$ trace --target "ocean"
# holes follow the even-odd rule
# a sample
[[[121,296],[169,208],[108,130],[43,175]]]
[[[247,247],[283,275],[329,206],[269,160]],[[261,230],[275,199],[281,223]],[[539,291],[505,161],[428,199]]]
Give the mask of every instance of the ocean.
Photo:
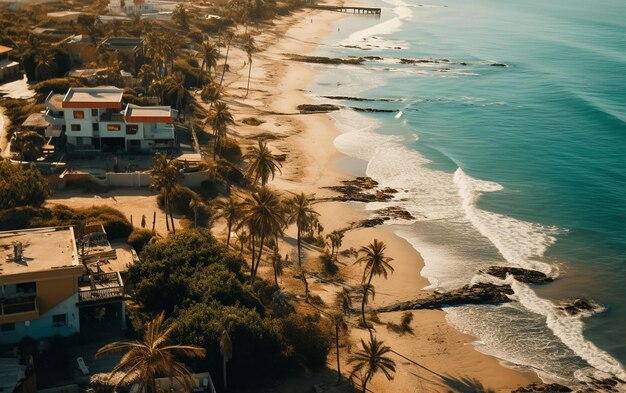
[[[583,1],[579,0],[527,1],[465,0],[432,1],[427,4],[406,0],[361,0],[369,6],[382,7],[382,17],[351,15],[337,22],[337,31],[325,40],[315,54],[334,57],[369,56],[362,65],[316,65],[320,74],[309,90],[318,101],[393,111],[364,113],[346,109],[332,114],[341,133],[334,145],[349,157],[340,159],[337,164],[400,191],[392,202],[367,204],[369,211],[396,204],[411,212],[415,221],[393,221],[388,224],[397,234],[410,242],[426,259],[422,273],[433,288],[446,290],[482,280],[498,281],[479,272],[490,265],[505,265],[536,269],[556,278],[556,282],[544,285],[526,285],[507,279],[514,289],[516,302],[499,306],[470,306],[445,309],[450,324],[477,337],[475,344],[480,351],[496,356],[509,366],[532,368],[545,380],[566,383],[613,375],[626,380],[626,303],[626,140],[626,3],[622,0]],[[595,313],[571,316],[558,308],[564,301],[583,297],[599,304]],[[324,96],[356,97],[370,101],[320,98]]]

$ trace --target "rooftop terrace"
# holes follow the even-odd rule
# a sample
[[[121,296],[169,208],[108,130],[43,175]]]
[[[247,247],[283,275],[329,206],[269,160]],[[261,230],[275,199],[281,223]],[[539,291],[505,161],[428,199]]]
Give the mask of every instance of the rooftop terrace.
[[[63,108],[101,108],[122,109],[122,100],[123,90],[113,87],[100,87],[98,88],[70,88],[70,89],[65,96],[62,104]]]
[[[74,232],[72,227],[54,227],[0,232],[0,280],[2,276],[45,271],[67,267],[78,266],[79,262],[76,253]],[[22,259],[14,261],[14,242],[20,242],[22,246]]]

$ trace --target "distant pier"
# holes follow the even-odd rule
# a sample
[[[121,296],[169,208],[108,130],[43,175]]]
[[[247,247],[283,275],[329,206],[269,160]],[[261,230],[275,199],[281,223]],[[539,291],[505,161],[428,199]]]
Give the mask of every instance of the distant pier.
[[[340,12],[358,14],[368,14],[381,15],[381,8],[367,7],[343,6],[321,5],[315,5],[310,7],[312,8],[326,10]]]

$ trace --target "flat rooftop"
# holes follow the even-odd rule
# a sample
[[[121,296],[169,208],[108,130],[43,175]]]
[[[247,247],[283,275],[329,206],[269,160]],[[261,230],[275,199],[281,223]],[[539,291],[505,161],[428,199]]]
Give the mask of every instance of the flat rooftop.
[[[112,87],[100,87],[96,88],[70,88],[63,100],[63,108],[121,108],[122,104],[122,99],[123,91],[124,90]]]
[[[171,107],[167,106],[159,106],[141,107],[133,105],[128,105],[125,114],[125,118],[127,122],[173,122],[173,113]]]
[[[69,227],[56,227],[54,228],[41,228],[0,232],[0,280],[3,275],[10,275],[43,271],[80,265],[75,254],[75,241],[73,229]],[[13,261],[13,242],[21,242],[23,248],[21,261]]]

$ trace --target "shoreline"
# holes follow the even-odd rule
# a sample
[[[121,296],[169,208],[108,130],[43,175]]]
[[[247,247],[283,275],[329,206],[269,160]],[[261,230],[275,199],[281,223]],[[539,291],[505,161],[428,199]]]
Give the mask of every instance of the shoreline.
[[[273,151],[287,155],[282,172],[271,184],[281,191],[315,193],[317,198],[335,194],[321,187],[338,185],[341,180],[353,179],[355,175],[337,164],[351,159],[337,150],[333,142],[340,133],[329,114],[279,115],[274,113],[295,113],[297,104],[310,103],[314,100],[306,91],[318,74],[317,69],[308,64],[289,62],[283,55],[288,53],[309,54],[317,48],[323,38],[334,30],[334,22],[349,15],[320,11],[304,11],[278,21],[278,34],[264,32],[256,39],[266,45],[253,61],[251,88],[249,97],[239,97],[231,89],[244,90],[246,79],[241,68],[239,77],[230,78],[227,87],[235,102],[228,102],[238,123],[245,117],[256,116],[267,122],[257,127],[240,124],[236,129],[243,148],[256,141],[255,137],[272,135],[267,143]],[[499,359],[479,352],[472,344],[476,338],[455,330],[446,320],[444,310],[413,311],[414,321],[411,326],[417,334],[400,336],[385,329],[384,322],[398,322],[400,313],[381,314],[381,325],[376,325],[376,333],[385,343],[422,366],[418,367],[396,356],[397,370],[396,377],[391,383],[377,375],[370,386],[377,391],[414,391],[415,386],[422,386],[437,391],[448,391],[464,381],[473,381],[488,389],[506,391],[535,382],[541,382],[535,373],[504,367]],[[398,301],[413,299],[425,293],[421,289],[429,283],[419,274],[424,265],[420,255],[408,242],[395,234],[392,228],[381,226],[372,228],[360,228],[347,231],[341,249],[358,248],[367,244],[376,238],[386,243],[396,271],[386,280],[374,278],[377,295],[372,303],[375,308]],[[362,203],[346,202],[327,202],[316,204],[325,233],[346,227],[350,222],[368,217]],[[310,280],[311,291],[319,295],[326,304],[332,304],[337,287]],[[352,258],[340,258],[342,275],[350,284],[358,284],[355,278],[360,276],[360,267],[352,266]],[[296,294],[302,292],[300,281],[284,277],[284,286]],[[353,347],[368,331],[354,328],[350,332]],[[348,370],[345,351],[342,355],[342,370]],[[237,64],[242,53],[235,53],[231,64]],[[327,363],[334,370],[335,359],[331,357]],[[308,260],[309,270],[316,261]],[[284,243],[280,250],[287,250],[289,245]]]

